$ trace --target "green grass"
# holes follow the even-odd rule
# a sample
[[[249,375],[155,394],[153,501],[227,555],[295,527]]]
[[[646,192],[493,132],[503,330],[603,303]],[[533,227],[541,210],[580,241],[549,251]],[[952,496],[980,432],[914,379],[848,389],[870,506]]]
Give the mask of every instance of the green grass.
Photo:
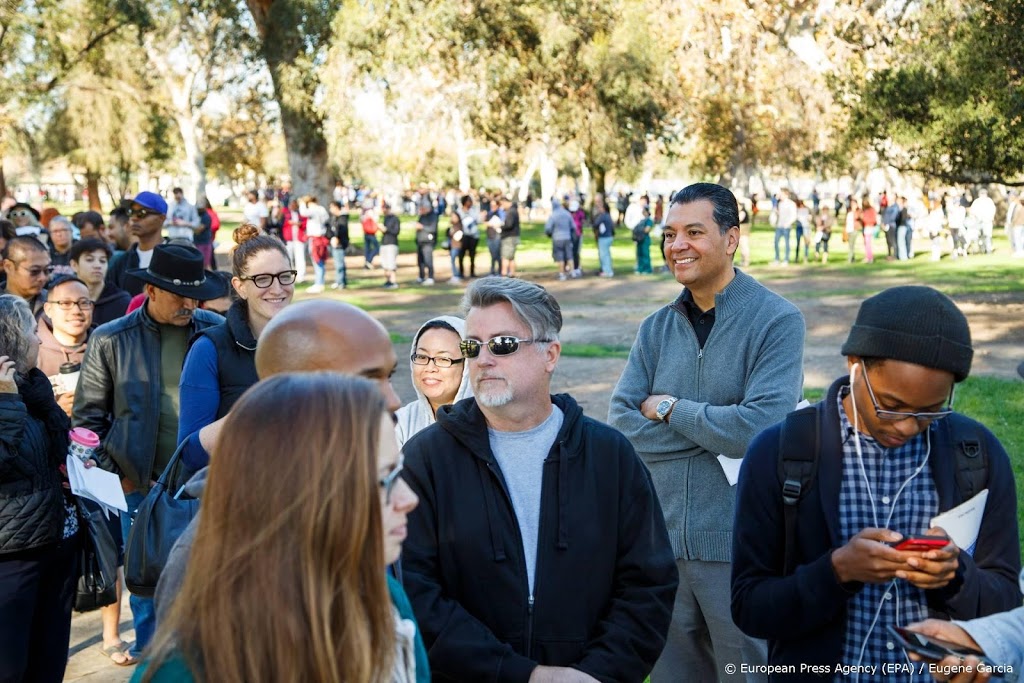
[[[970,377],[957,387],[955,404],[958,411],[980,422],[990,429],[1000,441],[1009,457],[1016,482],[1024,481],[1024,385],[1021,381],[981,377]],[[1020,545],[1024,549],[1024,488],[1017,485],[1017,514]],[[825,388],[805,389],[804,396],[813,403],[824,397]]]
[[[627,358],[631,347],[618,345],[608,345],[577,343],[562,343],[561,355],[571,357],[596,358]]]

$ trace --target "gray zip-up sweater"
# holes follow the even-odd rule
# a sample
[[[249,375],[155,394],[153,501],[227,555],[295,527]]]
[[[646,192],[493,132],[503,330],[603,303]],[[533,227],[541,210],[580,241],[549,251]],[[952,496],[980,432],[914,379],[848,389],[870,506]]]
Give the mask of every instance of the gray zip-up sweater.
[[[798,308],[738,270],[733,281],[715,296],[715,324],[702,351],[679,299],[653,313],[641,325],[626,366],[612,395],[608,422],[625,434],[650,470],[663,510],[673,549],[678,559],[730,562],[735,489],[730,486],[717,459],[718,454],[740,459],[754,436],[792,411],[801,397],[805,324]],[[648,396],[663,394],[678,397],[668,424],[646,419],[639,407]]]

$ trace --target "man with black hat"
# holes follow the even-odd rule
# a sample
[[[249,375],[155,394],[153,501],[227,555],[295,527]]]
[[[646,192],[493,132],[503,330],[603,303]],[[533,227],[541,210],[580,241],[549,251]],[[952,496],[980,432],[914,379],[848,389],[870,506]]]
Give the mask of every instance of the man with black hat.
[[[734,529],[732,612],[737,625],[749,635],[769,639],[769,664],[791,673],[785,680],[818,680],[853,674],[861,681],[927,680],[927,672],[906,669],[907,658],[889,630],[935,615],[968,620],[1019,606],[1021,597],[1017,584],[1020,559],[1013,473],[1003,447],[986,427],[952,410],[955,384],[968,377],[973,353],[967,319],[948,297],[929,287],[909,286],[888,289],[864,301],[843,349],[851,374],[834,382],[822,403],[790,414],[785,421],[762,432],[749,446],[740,475]]]
[[[158,194],[150,191],[144,191],[137,194],[130,202],[129,215],[129,232],[139,239],[124,252],[116,254],[110,264],[107,279],[134,297],[143,291],[144,281],[134,276],[131,271],[148,268],[156,246],[164,241],[162,231],[168,209],[166,200]]]
[[[202,253],[190,246],[163,243],[154,247],[148,267],[126,273],[144,284],[147,302],[134,312],[97,328],[91,338],[83,362],[73,410],[74,426],[90,429],[102,439],[96,458],[103,467],[120,475],[130,514],[120,516],[126,542],[132,514],[151,485],[159,477],[177,447],[178,409],[178,385],[188,340],[195,332],[224,321],[221,316],[198,308],[199,302],[219,296],[221,284],[206,275]],[[152,637],[154,622],[152,600],[131,596],[137,641],[130,654],[136,657]]]

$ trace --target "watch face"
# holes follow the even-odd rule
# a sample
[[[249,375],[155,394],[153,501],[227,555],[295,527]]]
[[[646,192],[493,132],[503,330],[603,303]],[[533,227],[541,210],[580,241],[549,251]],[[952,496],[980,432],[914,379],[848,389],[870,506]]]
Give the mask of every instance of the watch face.
[[[656,411],[658,416],[663,418],[667,413],[673,404],[674,403],[668,400],[662,400],[658,405]]]

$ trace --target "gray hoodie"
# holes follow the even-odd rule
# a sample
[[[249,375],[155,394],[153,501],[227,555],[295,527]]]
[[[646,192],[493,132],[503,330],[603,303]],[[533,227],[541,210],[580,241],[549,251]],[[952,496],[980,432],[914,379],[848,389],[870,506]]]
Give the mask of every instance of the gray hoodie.
[[[434,414],[429,401],[414,383],[417,399],[399,409],[396,413],[396,435],[400,448],[414,435],[435,422]],[[432,322],[439,321],[446,323],[456,330],[461,339],[465,337],[465,320],[454,316],[440,316],[427,321],[418,331],[413,340],[412,347],[414,351],[426,325]],[[463,372],[461,384],[453,403],[473,396],[468,374],[468,363],[462,363]],[[414,365],[410,358],[410,373],[414,372]]]

